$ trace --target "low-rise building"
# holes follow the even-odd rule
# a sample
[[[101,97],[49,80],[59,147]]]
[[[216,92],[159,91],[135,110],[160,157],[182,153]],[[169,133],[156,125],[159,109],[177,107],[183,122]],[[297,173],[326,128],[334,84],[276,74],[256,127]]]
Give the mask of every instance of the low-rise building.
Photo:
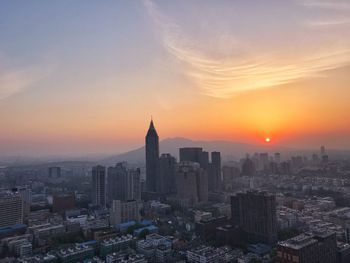
[[[57,254],[58,258],[61,263],[73,263],[85,260],[94,257],[94,248],[91,246],[83,244],[77,244],[73,247],[71,247],[67,249],[60,249]]]
[[[301,263],[337,263],[337,248],[336,237],[335,233],[334,233],[321,230],[316,232],[303,234],[279,243],[277,247],[277,263],[294,263],[296,262]]]
[[[112,238],[103,240],[100,245],[100,255],[103,259],[104,258],[109,254],[120,251],[127,248],[131,248],[135,246],[136,238],[135,238],[131,235],[126,235],[120,237]]]
[[[143,240],[139,240],[136,244],[136,248],[137,252],[142,254],[151,262],[157,262],[161,263],[163,262],[167,262],[171,255],[172,249],[172,240],[170,237],[162,236],[158,234],[150,234]]]

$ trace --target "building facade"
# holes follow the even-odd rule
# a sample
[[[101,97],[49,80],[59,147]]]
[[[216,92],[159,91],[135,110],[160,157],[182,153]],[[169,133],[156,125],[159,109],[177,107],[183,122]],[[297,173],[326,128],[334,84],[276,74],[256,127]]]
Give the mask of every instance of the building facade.
[[[158,161],[157,168],[157,183],[156,181],[157,189],[156,187],[157,193],[163,194],[167,194],[176,193],[175,176],[176,159],[172,156],[169,154],[162,154],[159,159]]]
[[[92,168],[92,196],[93,204],[102,208],[106,207],[106,171],[105,167],[101,166],[96,166]]]
[[[22,224],[23,222],[23,201],[21,197],[17,193],[9,192],[3,192],[5,193],[0,193],[0,227],[13,226],[11,225]]]
[[[177,198],[181,200],[187,200],[188,206],[192,206],[200,203],[204,203],[208,201],[208,179],[207,172],[201,168],[199,164],[194,162],[185,161],[181,162],[177,165],[176,174]]]
[[[296,262],[301,263],[337,263],[337,247],[336,234],[332,232],[328,232],[327,230],[322,230],[303,234],[279,243],[277,247],[277,263],[292,263]]]
[[[233,224],[239,226],[243,231],[248,242],[259,242],[273,244],[277,241],[277,226],[276,203],[275,196],[265,192],[249,191],[245,193],[239,193],[231,197],[231,217]]]
[[[145,142],[146,146],[145,145],[146,155],[146,185],[147,191],[154,192],[156,192],[157,184],[157,164],[159,157],[159,138],[156,130],[154,126],[153,120],[152,119],[147,133],[145,138]]]
[[[139,205],[138,201],[134,200],[124,202],[119,200],[113,200],[112,206],[110,210],[110,223],[111,225],[116,226],[122,223],[130,221],[139,221],[140,219]]]

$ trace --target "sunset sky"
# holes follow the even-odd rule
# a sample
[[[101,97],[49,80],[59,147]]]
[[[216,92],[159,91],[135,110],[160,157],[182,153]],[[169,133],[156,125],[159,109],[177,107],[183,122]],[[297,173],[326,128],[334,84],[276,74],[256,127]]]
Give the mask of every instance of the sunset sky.
[[[161,140],[168,137],[184,137],[197,140],[229,140],[263,145],[266,137],[271,137],[271,144],[305,148],[318,148],[322,143],[329,148],[350,149],[350,0],[219,0],[188,0],[100,1],[78,0],[42,1],[2,0],[0,6],[0,155],[101,153],[122,152],[143,145],[145,133],[152,115]]]

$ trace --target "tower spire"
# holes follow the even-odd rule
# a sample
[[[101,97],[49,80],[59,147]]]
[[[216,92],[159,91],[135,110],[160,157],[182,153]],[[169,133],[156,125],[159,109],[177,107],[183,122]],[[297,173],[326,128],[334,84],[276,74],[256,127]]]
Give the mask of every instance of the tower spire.
[[[155,129],[153,121],[153,118],[151,115],[151,120],[149,128],[150,129],[156,130]]]

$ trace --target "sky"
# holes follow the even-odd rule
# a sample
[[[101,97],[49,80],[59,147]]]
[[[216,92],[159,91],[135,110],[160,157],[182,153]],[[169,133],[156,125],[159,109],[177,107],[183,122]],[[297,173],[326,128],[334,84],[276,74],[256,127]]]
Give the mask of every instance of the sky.
[[[184,137],[196,140],[228,140],[262,145],[267,137],[272,138],[269,144],[318,149],[323,144],[329,148],[350,149],[350,0],[220,0],[216,1],[204,0],[137,0],[133,1],[111,0],[101,1],[79,0],[41,1],[2,0],[0,7],[0,155],[28,155],[102,153],[122,152],[143,145],[145,134],[152,116],[161,139],[172,137]]]

